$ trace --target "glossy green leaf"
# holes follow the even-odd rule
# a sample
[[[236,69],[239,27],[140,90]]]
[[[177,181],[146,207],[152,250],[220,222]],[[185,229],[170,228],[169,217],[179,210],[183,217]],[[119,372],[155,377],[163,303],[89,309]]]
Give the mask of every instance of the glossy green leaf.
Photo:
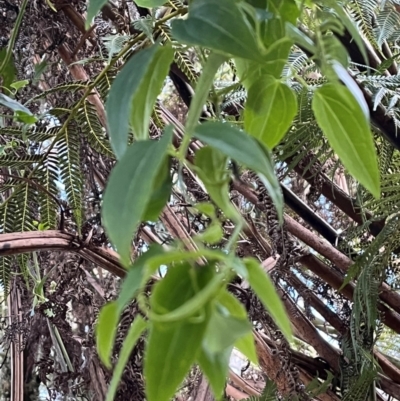
[[[230,357],[233,347],[228,348],[224,350],[219,353],[212,353],[208,351],[206,346],[203,341],[202,347],[199,352],[197,357],[197,361],[200,367],[203,372],[207,377],[209,383],[217,400],[220,400],[224,393],[226,382],[229,372],[229,363]]]
[[[217,149],[207,146],[200,149],[196,152],[195,164],[197,167],[196,172],[206,188],[211,198],[227,217],[235,221],[239,221],[240,217],[230,201],[229,194],[230,177],[227,168],[227,157]]]
[[[150,119],[157,96],[159,95],[168,72],[169,68],[174,56],[174,51],[171,46],[158,47],[158,48],[141,80],[139,85],[133,96],[130,120],[131,126],[136,139],[144,139],[148,138],[149,127]]]
[[[164,51],[163,48],[156,44],[133,55],[125,64],[121,71],[117,76],[112,85],[106,103],[106,109],[108,126],[111,143],[114,152],[119,160],[127,149],[128,144],[129,124],[132,108],[132,103],[135,96],[141,88],[142,80],[146,78],[147,74],[151,73],[150,67],[154,59],[158,57],[159,53]]]
[[[167,150],[173,134],[169,128],[163,135],[160,141],[149,140],[136,142],[128,148],[123,157],[116,165],[111,173],[105,192],[102,213],[103,222],[111,241],[115,245],[124,265],[129,267],[132,237],[141,221],[151,198],[155,180],[167,155]]]
[[[292,338],[292,333],[290,321],[287,315],[287,313],[277,293],[274,286],[269,277],[264,271],[258,261],[252,258],[246,258],[244,261],[248,270],[248,280],[251,286],[260,300],[282,332],[290,342]]]
[[[85,24],[85,29],[89,29],[92,22],[95,16],[99,13],[103,6],[107,5],[108,0],[89,0],[89,3],[87,11],[87,18]]]
[[[138,314],[130,327],[122,346],[113,374],[112,379],[109,386],[107,394],[106,401],[113,401],[119,385],[125,367],[129,360],[132,351],[140,336],[146,328],[146,323],[144,319]]]
[[[195,361],[202,342],[203,336],[208,324],[209,308],[205,304],[201,311],[193,311],[198,315],[175,322],[157,322],[151,321],[148,341],[145,354],[144,374],[146,379],[146,392],[148,401],[169,401],[184,378],[190,367]],[[199,269],[185,263],[169,268],[164,278],[155,285],[150,301],[151,310],[159,314],[168,314],[175,310],[179,310],[182,306],[191,301],[197,292],[206,286],[215,274],[214,269],[210,266],[203,266]]]
[[[97,351],[101,361],[109,370],[111,367],[111,360],[110,360],[114,343],[120,316],[119,309],[117,302],[113,301],[108,303],[102,307],[99,314],[98,321],[96,328],[96,337]]]
[[[193,45],[200,45],[226,54],[258,61],[262,63],[263,57],[258,47],[257,40],[251,27],[242,11],[236,2],[231,0],[197,0],[191,3],[189,10],[189,17],[185,20],[176,20],[172,22],[172,33],[174,38],[181,42]]]
[[[244,132],[226,123],[216,122],[207,122],[197,127],[194,134],[198,139],[211,146],[217,149],[227,156],[253,170],[258,173],[277,209],[279,215],[282,219],[283,211],[283,199],[279,183],[275,174],[272,159],[268,151],[254,138],[248,135]]]
[[[170,196],[172,187],[172,178],[170,174],[170,160],[167,158],[161,168],[155,179],[155,185],[154,185],[151,197],[147,205],[147,207],[142,219],[144,221],[156,221],[167,202]]]
[[[339,84],[327,84],[316,90],[312,102],[312,108],[318,123],[326,136],[330,144],[350,173],[367,189],[377,198],[380,196],[380,180],[376,153],[370,128],[369,122],[365,116],[363,111],[358,103],[352,95],[349,89]]]
[[[244,113],[244,126],[246,131],[250,134],[256,137],[268,147],[272,148],[278,145],[290,127],[297,112],[297,103],[296,96],[288,86],[271,76],[265,76],[258,80],[250,87]]]

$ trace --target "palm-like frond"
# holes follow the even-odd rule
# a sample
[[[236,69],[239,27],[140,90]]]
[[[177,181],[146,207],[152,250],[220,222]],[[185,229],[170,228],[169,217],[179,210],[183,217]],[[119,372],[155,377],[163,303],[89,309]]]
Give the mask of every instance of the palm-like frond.
[[[76,220],[78,227],[80,227],[82,222],[82,179],[80,153],[81,143],[81,138],[79,134],[79,130],[76,124],[72,122],[65,130],[63,135],[57,143],[58,155],[61,181],[64,185],[67,198]]]

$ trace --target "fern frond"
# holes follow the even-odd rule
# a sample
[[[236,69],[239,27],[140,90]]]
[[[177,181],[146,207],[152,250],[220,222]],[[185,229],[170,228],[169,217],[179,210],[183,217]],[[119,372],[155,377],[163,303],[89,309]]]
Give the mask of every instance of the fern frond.
[[[58,168],[59,160],[56,152],[50,152],[38,170],[37,177],[38,182],[50,193],[56,197],[60,194],[56,184],[58,180],[59,169]],[[38,201],[40,213],[40,222],[47,229],[55,229],[57,226],[57,212],[58,206],[52,197],[42,191],[39,191],[38,196]]]
[[[60,174],[61,180],[65,187],[68,202],[73,211],[78,227],[80,227],[82,223],[82,177],[80,161],[80,139],[76,124],[71,124],[65,129],[63,137],[59,139],[57,146],[59,160]]]
[[[389,5],[379,12],[376,19],[377,25],[375,29],[375,33],[378,46],[380,46],[397,31],[399,30],[400,24],[400,16],[396,9]]]
[[[116,34],[114,35],[109,35],[102,38],[103,43],[107,50],[108,54],[108,64],[111,61],[113,56],[121,51],[124,46],[124,45],[131,37],[130,35],[126,35]]]
[[[66,92],[70,92],[75,93],[80,90],[84,90],[87,88],[88,82],[86,81],[75,81],[73,82],[65,83],[58,85],[55,86],[31,98],[27,103],[28,104],[40,99],[46,98],[48,95],[53,94],[59,92],[65,93]]]
[[[1,257],[0,258],[0,285],[3,287],[5,295],[7,295],[9,290],[9,284],[11,273],[13,256],[3,256]]]
[[[380,88],[381,87],[390,89],[391,88],[395,89],[399,87],[400,83],[400,76],[389,76],[365,75],[361,75],[356,78],[360,81],[360,82],[369,84],[376,87]]]
[[[199,75],[195,69],[192,62],[190,60],[189,56],[184,52],[176,51],[174,55],[174,59],[175,61],[182,71],[187,77],[192,84],[196,83]]]
[[[184,3],[183,1],[179,0],[168,0],[168,2],[172,8],[176,10],[180,10],[185,8],[187,7]]]
[[[377,8],[378,4],[376,0],[350,0],[347,4],[349,11],[349,13],[353,19],[359,27],[362,33],[369,41],[374,48],[379,49],[379,46],[375,38],[374,31],[373,22],[375,9]]]
[[[88,101],[84,101],[82,107],[78,111],[76,115],[76,120],[82,131],[83,136],[84,136],[92,147],[98,152],[108,157],[114,158],[114,155],[104,129],[101,124],[96,111],[95,107]]]
[[[36,215],[34,210],[34,206],[36,205],[37,192],[35,188],[28,183],[23,182],[14,192],[11,202],[15,204],[15,210],[13,218],[13,231],[18,232],[31,231],[36,229],[34,225],[34,221],[36,220]]]
[[[16,168],[20,167],[23,168],[27,168],[28,166],[32,166],[35,163],[40,163],[43,159],[44,158],[40,155],[36,155],[20,157],[16,156],[12,154],[13,155],[4,155],[0,156],[0,167],[10,167]]]
[[[102,76],[98,83],[97,82],[96,88],[104,103],[106,100],[112,84],[118,72],[118,68],[113,67],[115,68],[109,68],[106,73]]]
[[[60,127],[56,126],[48,129],[36,129],[35,127],[25,132],[21,129],[15,128],[10,128],[6,127],[0,128],[0,135],[6,135],[9,137],[13,137],[17,139],[22,139],[26,137],[32,142],[43,142],[48,140],[56,136],[58,131]]]

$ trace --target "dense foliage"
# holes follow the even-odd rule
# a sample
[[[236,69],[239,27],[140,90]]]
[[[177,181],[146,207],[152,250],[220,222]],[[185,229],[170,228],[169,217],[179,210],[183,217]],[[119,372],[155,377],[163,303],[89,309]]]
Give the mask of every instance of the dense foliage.
[[[142,400],[148,401],[230,399],[307,399],[360,401],[400,395],[400,373],[395,346],[400,327],[400,303],[397,255],[400,243],[399,188],[399,82],[397,65],[400,17],[397,1],[208,0],[74,1],[46,0],[12,2],[0,0],[0,22],[5,28],[0,39],[0,231],[0,282],[4,291],[3,315],[1,322],[4,399],[24,400],[46,387],[49,399]],[[251,367],[243,366],[242,377],[230,369],[231,354],[238,350]],[[259,378],[252,384],[246,370]]]

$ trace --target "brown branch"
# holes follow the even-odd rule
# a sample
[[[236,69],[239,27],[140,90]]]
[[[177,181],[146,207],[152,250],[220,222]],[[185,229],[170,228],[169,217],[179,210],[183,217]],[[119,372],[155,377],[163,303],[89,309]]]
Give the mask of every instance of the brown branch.
[[[34,252],[32,251],[53,250],[78,253],[85,259],[94,263],[100,267],[107,270],[111,273],[123,278],[126,272],[124,268],[120,265],[118,255],[110,249],[96,247],[90,244],[85,248],[78,238],[70,234],[54,230],[48,230],[46,231],[36,231],[6,234],[0,234],[0,256],[13,255]]]
[[[299,262],[302,264],[328,284],[333,288],[337,290],[342,286],[344,279],[343,275],[337,270],[330,267],[313,255],[307,255],[300,258]],[[378,308],[382,313],[382,321],[389,327],[400,334],[400,315],[383,304],[379,302]],[[353,299],[354,283],[349,283],[339,292],[344,295],[347,299],[351,300]]]

